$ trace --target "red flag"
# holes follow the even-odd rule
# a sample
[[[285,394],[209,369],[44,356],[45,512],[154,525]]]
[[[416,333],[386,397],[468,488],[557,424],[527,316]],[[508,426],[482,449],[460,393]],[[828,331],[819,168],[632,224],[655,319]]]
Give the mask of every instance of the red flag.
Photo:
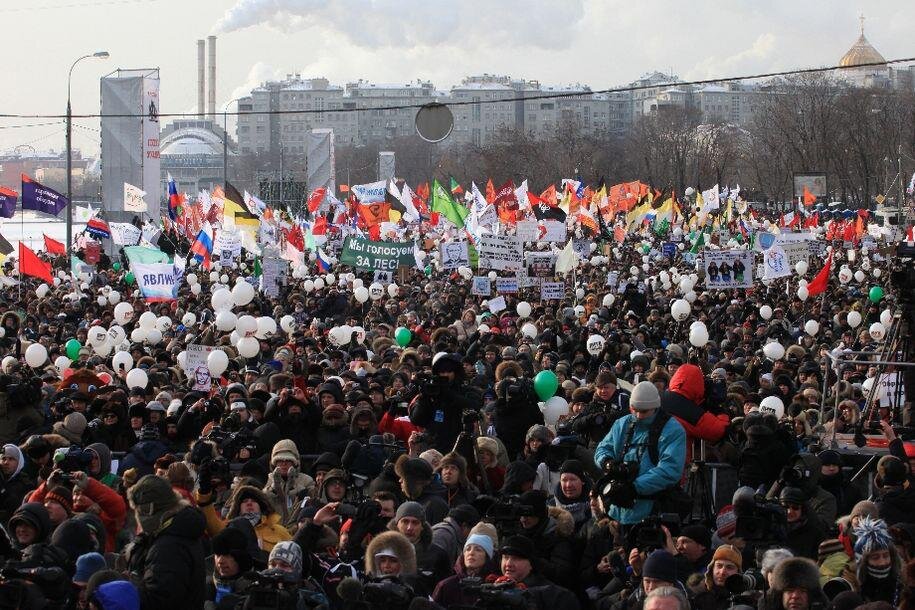
[[[518,218],[519,205],[514,192],[515,186],[510,178],[504,185],[502,185],[496,193],[496,197],[494,202],[500,221],[507,224],[513,224],[517,222]]]
[[[816,197],[809,190],[807,186],[804,186],[803,191],[803,202],[805,206],[810,206],[816,203]]]
[[[299,225],[293,225],[293,227],[284,231],[287,242],[300,252],[304,250],[305,245],[304,240],[304,236]]]
[[[496,196],[496,192],[491,178],[489,178],[486,185],[485,200],[486,198],[487,203],[492,204],[495,202]]]
[[[326,194],[326,187],[321,187],[312,192],[308,200],[307,204],[309,212],[313,214],[318,209],[324,198]]]
[[[430,192],[430,188],[428,182],[425,182],[419,185],[418,185],[414,192],[425,202],[429,200]]]
[[[847,220],[842,236],[843,241],[852,242],[856,241],[856,227],[854,222],[848,221]]]
[[[543,191],[539,197],[539,199],[548,205],[552,207],[557,207],[557,196],[556,189],[554,184],[550,184],[550,185],[547,189]]]
[[[55,240],[43,234],[45,246],[45,250],[50,254],[61,255],[66,255],[66,249],[65,245],[61,242]]]
[[[809,296],[815,296],[824,292],[827,288],[831,267],[833,251],[830,252],[825,265],[818,273],[811,282],[808,283],[807,288]]]
[[[321,236],[326,235],[327,227],[327,222],[325,216],[322,215],[317,217],[312,228],[312,235]]]
[[[53,280],[50,263],[44,262],[31,250],[24,243],[20,242],[19,247],[19,269],[20,275],[27,275],[39,278],[49,284],[53,284]]]

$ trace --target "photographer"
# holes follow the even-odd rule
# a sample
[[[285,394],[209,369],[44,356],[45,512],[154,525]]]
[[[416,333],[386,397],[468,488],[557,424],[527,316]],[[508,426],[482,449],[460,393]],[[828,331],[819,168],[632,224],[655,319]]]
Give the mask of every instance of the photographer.
[[[25,458],[21,450],[16,445],[8,444],[3,446],[0,455],[0,523],[5,523],[22,503],[27,493],[36,487],[23,470],[25,466]]]
[[[730,576],[740,573],[742,566],[742,556],[740,551],[733,546],[725,544],[716,549],[705,575],[702,586],[703,590],[693,596],[692,602],[693,610],[723,610],[732,606],[730,592],[726,586],[726,581]]]
[[[574,431],[586,439],[589,447],[600,442],[607,434],[617,420],[626,415],[629,408],[630,394],[623,390],[618,389],[616,374],[610,370],[602,370],[597,376],[594,382],[595,390],[592,400],[574,419],[573,427]]]
[[[553,495],[547,503],[551,506],[556,506],[565,510],[571,515],[574,521],[576,535],[580,535],[582,528],[591,518],[591,503],[590,496],[591,484],[585,472],[584,466],[579,460],[571,459],[565,461],[560,468],[560,480],[553,490]]]
[[[281,518],[273,504],[261,490],[251,485],[242,484],[235,488],[227,504],[228,510],[224,521],[220,516],[211,501],[211,493],[204,493],[202,486],[198,489],[197,498],[198,505],[205,519],[207,534],[214,536],[224,529],[229,521],[239,516],[243,517],[253,525],[261,548],[271,550],[278,542],[290,540],[293,536],[280,524]]]
[[[294,524],[293,515],[297,504],[302,496],[313,496],[316,486],[315,481],[308,475],[299,471],[300,463],[300,457],[296,446],[291,440],[285,439],[276,443],[271,451],[270,466],[272,470],[267,478],[267,482],[263,490],[266,495],[279,510],[282,524],[287,528]]]
[[[494,560],[494,545],[492,539],[484,534],[477,533],[468,537],[458,558],[455,568],[455,574],[438,583],[432,595],[433,601],[448,608],[453,605],[477,606],[480,598],[478,591],[464,585],[465,579],[474,578],[485,580],[491,575],[498,573],[499,569]]]
[[[806,497],[801,489],[794,487],[786,487],[781,491],[779,500],[786,513],[788,535],[784,545],[793,552],[795,556],[805,557],[817,561],[819,544],[826,539],[825,526],[809,508],[806,501]]]
[[[652,382],[644,381],[635,386],[629,404],[630,414],[617,420],[608,434],[600,443],[595,452],[595,463],[605,470],[616,467],[636,471],[617,478],[611,483],[615,488],[608,515],[628,527],[640,522],[655,511],[659,494],[668,492],[678,485],[683,473],[686,450],[686,434],[683,428],[674,418],[659,410],[661,401],[657,388]],[[651,456],[656,451],[656,459]]]
[[[835,522],[837,515],[837,503],[834,495],[819,486],[822,464],[819,458],[815,455],[807,453],[801,453],[792,457],[785,468],[775,488],[779,489],[789,485],[800,488],[807,498],[807,505],[822,524],[831,524]]]
[[[397,531],[405,536],[414,547],[418,581],[422,584],[423,590],[430,591],[434,588],[435,584],[451,574],[452,563],[446,551],[433,543],[431,527],[425,519],[425,514],[422,506],[416,502],[406,501],[399,506],[394,517],[389,524],[389,529]]]
[[[520,365],[512,361],[507,361],[497,365],[496,378],[495,428],[499,439],[503,442],[508,456],[515,457],[522,451],[527,430],[532,426],[544,424],[543,415],[537,404],[537,398],[532,381],[524,376]]]
[[[696,439],[716,443],[724,436],[729,424],[729,417],[723,410],[726,397],[724,383],[705,379],[701,368],[693,364],[684,364],[677,369],[661,399],[661,409],[674,416],[687,433],[687,461],[691,460],[692,447]]]
[[[558,585],[553,581],[545,576],[542,571],[543,563],[538,560],[535,548],[535,543],[525,536],[511,536],[504,541],[500,549],[500,568],[503,576],[518,585],[523,585],[536,600],[534,607],[543,608],[560,608],[572,610],[577,610],[579,606],[578,600],[570,590]]]
[[[548,508],[546,494],[540,491],[532,490],[521,495],[516,503],[524,515],[518,518],[521,528],[520,533],[533,542],[535,550],[530,559],[535,565],[539,574],[562,586],[574,586],[576,562],[574,543],[575,524],[572,516],[566,511],[558,507]]]
[[[466,410],[479,410],[480,401],[476,393],[464,384],[464,370],[460,358],[448,353],[438,353],[433,359],[432,372],[433,378],[423,383],[411,409],[410,419],[413,424],[420,426],[434,436],[433,447],[443,454],[450,452],[463,428],[462,414]]]

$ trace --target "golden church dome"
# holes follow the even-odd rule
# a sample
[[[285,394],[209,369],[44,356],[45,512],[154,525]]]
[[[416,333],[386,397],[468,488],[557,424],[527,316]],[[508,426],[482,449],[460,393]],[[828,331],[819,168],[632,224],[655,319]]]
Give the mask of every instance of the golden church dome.
[[[869,42],[866,38],[863,32],[863,23],[862,25],[862,31],[857,41],[841,59],[839,63],[840,67],[851,67],[869,64],[885,64],[886,60]]]

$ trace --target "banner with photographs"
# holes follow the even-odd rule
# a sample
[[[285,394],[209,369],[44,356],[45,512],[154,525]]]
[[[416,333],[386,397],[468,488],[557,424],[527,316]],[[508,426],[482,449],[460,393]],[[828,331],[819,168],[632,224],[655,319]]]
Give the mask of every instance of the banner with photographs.
[[[706,287],[723,289],[736,288],[745,288],[752,287],[755,252],[745,250],[704,250],[703,255]]]

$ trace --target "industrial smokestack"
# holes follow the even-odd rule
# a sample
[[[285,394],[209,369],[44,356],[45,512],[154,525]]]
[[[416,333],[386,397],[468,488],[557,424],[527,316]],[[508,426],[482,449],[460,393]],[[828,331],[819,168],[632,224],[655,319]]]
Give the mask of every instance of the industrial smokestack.
[[[215,116],[216,108],[216,36],[208,36],[209,74],[208,95],[208,110],[211,119]]]
[[[206,73],[205,60],[205,40],[200,38],[197,42],[197,56],[198,78],[198,117],[203,119],[206,111],[205,82]]]

